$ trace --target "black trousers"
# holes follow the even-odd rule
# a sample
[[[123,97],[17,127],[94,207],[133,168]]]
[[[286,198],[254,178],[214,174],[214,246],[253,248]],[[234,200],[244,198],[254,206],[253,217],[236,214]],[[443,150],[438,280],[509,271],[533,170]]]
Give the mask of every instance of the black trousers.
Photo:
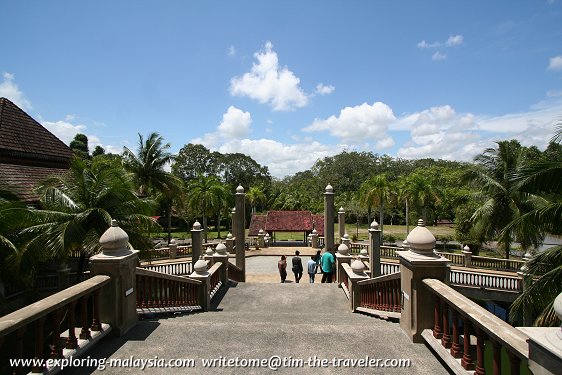
[[[332,277],[333,273],[332,272],[328,273],[324,272],[323,271],[322,278],[321,282],[324,283],[332,283]]]
[[[300,279],[301,279],[303,274],[301,270],[300,272],[294,272],[295,278],[295,282],[298,283],[299,283]]]

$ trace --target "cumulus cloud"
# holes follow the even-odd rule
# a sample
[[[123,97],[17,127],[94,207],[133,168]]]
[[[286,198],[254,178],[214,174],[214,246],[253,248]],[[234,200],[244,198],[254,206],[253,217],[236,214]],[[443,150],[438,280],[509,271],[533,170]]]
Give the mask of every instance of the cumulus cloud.
[[[3,72],[3,80],[0,84],[0,97],[4,97],[10,100],[22,109],[26,111],[32,109],[31,102],[27,99],[23,93],[19,88],[15,82],[15,77],[12,73]]]
[[[240,138],[248,135],[252,121],[251,115],[249,112],[245,112],[231,105],[223,116],[222,122],[218,125],[218,130],[224,137],[235,138]]]
[[[41,124],[62,141],[67,145],[73,140],[74,136],[78,133],[84,133],[86,126],[82,124],[73,124],[65,119],[66,120],[53,121],[41,121]],[[89,137],[89,144],[91,136],[87,136]]]
[[[445,45],[449,47],[459,45],[463,43],[464,39],[465,38],[461,35],[451,35],[447,40],[445,43]]]
[[[334,90],[335,92],[335,87],[332,85],[324,85],[323,83],[319,83],[316,87],[316,89],[315,93],[319,94],[320,95],[326,95],[331,94]]]
[[[309,97],[300,87],[300,79],[291,71],[286,67],[280,67],[277,54],[273,49],[272,43],[268,41],[265,45],[264,50],[255,53],[254,56],[257,61],[253,63],[251,70],[242,76],[232,77],[230,84],[230,91],[232,95],[239,96],[246,96],[262,103],[268,103],[276,111],[286,111],[305,106],[308,104]]]
[[[396,120],[392,110],[389,106],[381,102],[376,102],[371,105],[366,103],[353,107],[346,107],[340,111],[339,117],[334,115],[324,120],[318,119],[314,120],[312,124],[302,129],[304,132],[314,132],[325,131],[344,142],[372,141],[379,142],[379,146],[387,146],[391,144],[391,138],[387,133],[388,125]]]
[[[558,55],[560,56],[551,57],[549,61],[548,71],[549,70],[562,70],[562,55]]]
[[[436,61],[443,60],[447,58],[447,55],[438,51],[432,55],[432,60]]]
[[[431,43],[426,42],[426,40],[422,40],[422,41],[417,43],[417,47],[422,49],[429,48],[435,48],[441,46],[441,43],[436,41]]]

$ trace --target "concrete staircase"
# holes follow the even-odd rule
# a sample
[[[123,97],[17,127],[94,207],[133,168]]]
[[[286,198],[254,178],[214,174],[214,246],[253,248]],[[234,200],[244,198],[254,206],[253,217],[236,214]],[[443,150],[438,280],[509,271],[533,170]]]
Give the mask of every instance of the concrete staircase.
[[[194,358],[196,369],[167,368],[150,369],[143,372],[139,369],[108,368],[99,374],[144,373],[159,374],[209,373],[218,374],[250,374],[273,373],[269,368],[203,368],[202,358],[225,358],[264,359],[277,356],[294,366],[302,359],[304,363],[299,367],[281,367],[274,373],[331,374],[393,373],[400,374],[444,374],[448,373],[424,345],[410,343],[397,324],[351,313],[343,291],[334,284],[276,284],[240,283],[231,286],[224,295],[219,296],[214,311],[141,321],[136,327],[123,338],[106,339],[106,345],[96,348],[89,354],[93,357],[134,358]],[[333,367],[332,359],[363,359],[367,356],[376,359],[410,359],[411,365],[407,368],[373,368]],[[91,374],[93,369],[63,372],[69,374]],[[322,358],[328,361],[325,367],[320,367]],[[310,367],[307,363],[311,357],[315,367]]]

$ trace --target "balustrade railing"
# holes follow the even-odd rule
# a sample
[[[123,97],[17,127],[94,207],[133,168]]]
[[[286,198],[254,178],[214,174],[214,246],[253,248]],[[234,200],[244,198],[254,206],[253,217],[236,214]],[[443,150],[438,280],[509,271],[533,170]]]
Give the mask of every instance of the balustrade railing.
[[[500,270],[506,270],[515,272],[519,271],[525,262],[521,260],[507,259],[486,257],[480,256],[471,256],[471,266],[473,267],[493,269]]]
[[[141,260],[150,261],[166,259],[172,258],[170,247],[158,247],[148,250],[144,250],[139,253],[139,257]],[[191,256],[192,252],[192,245],[186,245],[184,246],[178,246],[176,252],[175,258],[187,257]]]
[[[100,292],[102,287],[111,281],[109,276],[98,275],[14,312],[0,318],[0,348],[4,359],[14,358],[23,359],[58,359],[73,355],[79,347],[83,346],[102,331],[107,331],[111,329],[107,324],[103,324],[100,320]],[[0,373],[5,374],[11,373],[16,374],[29,372],[40,373],[51,370],[43,367],[38,360],[33,367],[10,368],[10,364],[5,362],[0,365]]]
[[[227,263],[228,269],[228,275],[229,279],[230,279],[237,282],[241,282],[243,279],[242,275],[242,271],[239,267],[229,262]]]
[[[380,265],[381,275],[386,275],[393,274],[399,272],[400,272],[400,265],[399,263],[381,262]]]
[[[382,245],[380,249],[381,253],[381,257],[388,258],[398,258],[398,256],[395,251],[400,251],[405,249],[398,247],[386,246]]]
[[[220,276],[220,268],[224,267],[223,263],[219,262],[220,263],[215,263],[210,269],[209,271],[210,275],[210,298],[212,299],[215,295],[222,285],[222,282]]]
[[[359,243],[354,242],[350,243],[350,249],[349,249],[351,254],[360,254],[361,250],[364,249],[369,250],[369,244],[367,243]]]
[[[451,269],[449,273],[449,285],[483,288],[506,291],[521,292],[522,290],[522,281],[520,277],[498,274],[486,273],[479,271],[468,271]]]
[[[401,309],[401,296],[400,273],[398,272],[362,281],[357,283],[360,288],[360,307],[388,312],[393,312],[400,313]]]
[[[488,373],[501,374],[502,367],[509,368],[511,374],[519,374],[522,367],[527,367],[529,352],[526,335],[470,300],[440,281],[433,279],[426,279],[422,282],[437,296],[434,308],[434,324],[432,330],[426,330],[421,334],[425,339],[436,351],[438,355],[455,357],[461,361],[446,361],[452,366],[455,373],[459,373],[464,370],[475,370],[476,374],[480,375]],[[487,346],[492,353],[491,363],[486,363],[484,354]],[[502,364],[502,350],[508,354],[509,364]],[[474,358],[473,344],[476,340],[475,350],[477,358]]]
[[[465,258],[464,254],[461,254],[446,252],[435,251],[435,254],[442,256],[450,260],[451,264],[455,265],[464,266],[465,264]]]
[[[193,272],[192,263],[191,261],[184,261],[182,262],[166,263],[158,264],[154,264],[142,265],[141,268],[153,271],[172,275],[181,276],[188,275]]]
[[[171,275],[136,267],[136,295],[137,313],[142,314],[156,312],[191,311],[201,309],[201,302],[199,299],[199,288],[201,288],[201,281],[190,279],[186,277]]]

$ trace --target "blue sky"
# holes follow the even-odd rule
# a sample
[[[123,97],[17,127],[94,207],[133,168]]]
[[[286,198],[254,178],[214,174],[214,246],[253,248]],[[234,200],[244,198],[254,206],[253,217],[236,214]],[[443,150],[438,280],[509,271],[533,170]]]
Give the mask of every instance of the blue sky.
[[[551,136],[554,124],[562,119],[562,0],[504,1],[94,1],[0,1],[2,44],[0,55],[0,95],[12,100],[68,144],[77,132],[88,134],[91,149],[99,144],[111,152],[121,152],[123,146],[136,148],[139,133],[160,132],[176,152],[189,141],[202,143],[214,151],[247,153],[279,178],[309,168],[318,159],[347,150],[367,151],[405,158],[426,157],[469,160],[497,140],[515,138],[526,144],[544,148]]]

